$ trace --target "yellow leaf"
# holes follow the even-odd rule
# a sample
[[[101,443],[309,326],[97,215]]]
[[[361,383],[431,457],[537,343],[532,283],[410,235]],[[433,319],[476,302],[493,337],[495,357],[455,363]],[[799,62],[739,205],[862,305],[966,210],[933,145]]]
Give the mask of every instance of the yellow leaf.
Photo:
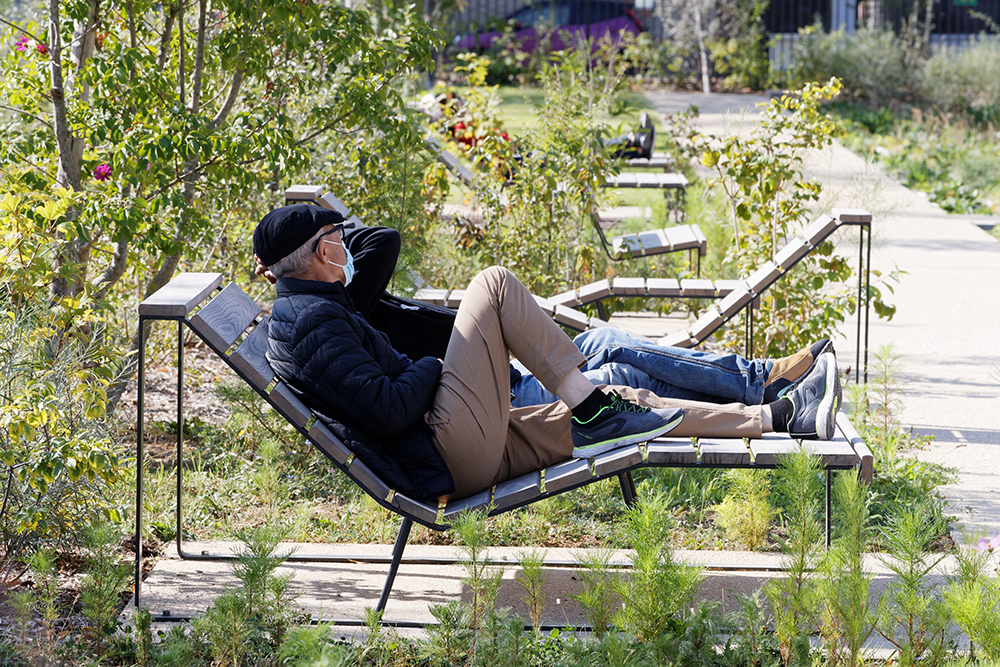
[[[20,198],[8,193],[0,201],[0,210],[12,214],[16,213],[17,209],[20,204]]]

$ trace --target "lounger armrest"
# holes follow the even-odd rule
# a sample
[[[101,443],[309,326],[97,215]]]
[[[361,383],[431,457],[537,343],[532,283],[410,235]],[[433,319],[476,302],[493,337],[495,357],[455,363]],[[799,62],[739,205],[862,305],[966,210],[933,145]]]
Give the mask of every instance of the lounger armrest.
[[[178,318],[184,318],[213,291],[221,285],[223,278],[222,273],[182,273],[169,282],[156,292],[139,304],[139,315],[147,317]]]

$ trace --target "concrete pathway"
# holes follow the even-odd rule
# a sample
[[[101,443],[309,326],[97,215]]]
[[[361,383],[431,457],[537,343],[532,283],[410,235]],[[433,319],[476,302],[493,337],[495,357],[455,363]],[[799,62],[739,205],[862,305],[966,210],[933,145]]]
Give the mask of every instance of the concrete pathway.
[[[825,185],[820,208],[866,208],[874,214],[872,266],[886,275],[895,268],[907,272],[887,300],[899,309],[891,322],[872,319],[869,348],[872,352],[889,343],[902,358],[897,384],[902,393],[900,420],[917,434],[934,436],[934,441],[916,456],[958,468],[958,481],[941,489],[964,528],[1000,535],[1000,253],[1000,242],[978,226],[1000,223],[1000,218],[948,215],[937,206],[840,145],[809,156],[806,170]],[[697,125],[702,131],[718,135],[739,130],[753,120],[764,97],[756,96],[650,93],[656,111],[666,115],[697,103],[702,112]],[[855,359],[856,320],[842,326],[843,339],[836,341],[842,366]],[[848,232],[839,241],[847,246],[854,243],[855,234]]]

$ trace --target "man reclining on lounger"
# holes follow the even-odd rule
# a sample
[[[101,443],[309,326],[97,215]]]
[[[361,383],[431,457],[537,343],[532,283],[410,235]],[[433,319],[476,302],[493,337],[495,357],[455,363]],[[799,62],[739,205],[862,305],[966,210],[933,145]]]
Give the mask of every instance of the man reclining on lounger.
[[[821,354],[808,376],[780,400],[766,406],[722,405],[661,398],[645,389],[613,386],[608,394],[596,388],[578,369],[587,359],[510,272],[498,267],[487,268],[473,280],[459,309],[444,359],[428,357],[413,361],[400,354],[355,309],[345,289],[354,275],[353,260],[338,232],[343,219],[338,213],[310,205],[295,205],[269,212],[254,231],[254,252],[277,279],[277,296],[270,321],[268,359],[277,374],[299,393],[309,407],[358,428],[374,440],[391,439],[427,453],[420,469],[410,470],[422,497],[464,497],[500,482],[574,457],[590,457],[617,447],[651,439],[670,431],[683,436],[755,437],[772,430],[790,431],[801,437],[831,437],[841,389],[832,353]],[[509,353],[513,353],[560,401],[528,407],[510,407]]]

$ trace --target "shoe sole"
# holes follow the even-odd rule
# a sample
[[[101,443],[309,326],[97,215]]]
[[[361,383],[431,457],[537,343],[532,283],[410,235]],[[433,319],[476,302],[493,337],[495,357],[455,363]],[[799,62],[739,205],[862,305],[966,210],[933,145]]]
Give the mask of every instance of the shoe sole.
[[[822,349],[813,360],[809,367],[793,382],[783,389],[774,397],[776,401],[789,393],[813,371],[819,359],[823,354],[830,353],[836,355],[832,341],[828,340],[827,344]]]
[[[628,435],[618,440],[593,445],[585,447],[574,447],[572,457],[579,459],[592,458],[610,451],[641,442],[646,442],[662,435],[674,429],[685,418],[682,411],[677,417],[661,427],[645,433]]]
[[[836,416],[840,406],[842,395],[842,390],[839,379],[839,374],[834,357],[833,361],[827,364],[825,382],[826,389],[817,411],[816,432],[803,434],[789,433],[790,437],[805,438],[814,438],[824,440],[832,440],[835,434]],[[823,355],[820,355],[816,358],[817,362]]]

